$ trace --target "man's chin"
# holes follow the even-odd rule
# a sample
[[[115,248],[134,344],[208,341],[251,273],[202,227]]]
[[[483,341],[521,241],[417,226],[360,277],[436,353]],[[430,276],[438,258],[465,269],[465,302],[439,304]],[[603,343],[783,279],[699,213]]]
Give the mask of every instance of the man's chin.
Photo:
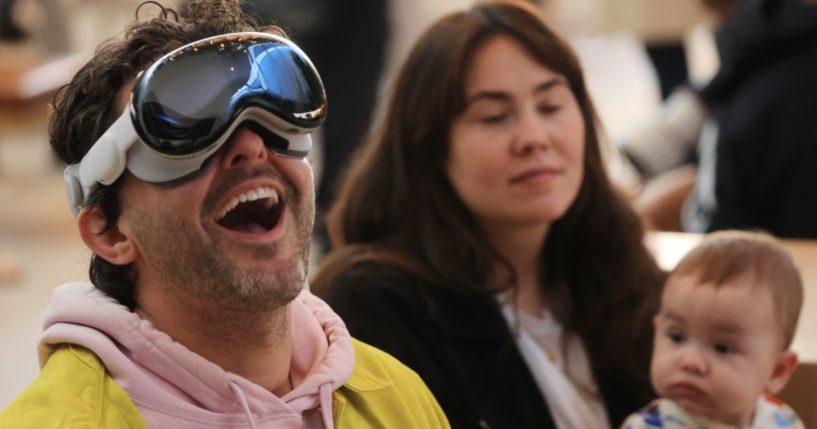
[[[275,289],[244,291],[235,293],[233,296],[214,299],[207,299],[205,305],[215,311],[228,312],[239,312],[260,313],[274,311],[286,306],[296,299],[302,290],[302,286],[290,285],[284,287],[279,287]]]
[[[189,279],[187,285],[196,285],[196,288],[182,287],[176,288],[177,292],[188,295],[180,298],[194,301],[211,311],[234,312],[232,311],[263,312],[275,310],[292,302],[304,288],[306,267],[302,264],[300,258],[291,261],[259,265],[257,261],[246,261],[240,264],[235,264],[227,271],[210,272],[208,278]]]

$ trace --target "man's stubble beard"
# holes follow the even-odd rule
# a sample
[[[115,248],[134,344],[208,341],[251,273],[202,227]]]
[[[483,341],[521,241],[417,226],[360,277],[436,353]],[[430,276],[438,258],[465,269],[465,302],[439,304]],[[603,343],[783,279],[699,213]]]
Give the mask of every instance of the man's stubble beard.
[[[197,235],[192,228],[172,213],[156,211],[132,213],[129,217],[148,264],[156,271],[166,290],[175,296],[179,302],[189,302],[199,307],[230,311],[263,312],[280,308],[292,301],[300,292],[306,282],[312,227],[314,219],[314,205],[301,198],[292,198],[299,201],[291,206],[289,222],[295,222],[295,236],[286,237],[288,241],[295,240],[295,244],[279,241],[272,244],[249,246],[243,255],[249,254],[257,261],[265,261],[283,257],[282,252],[292,247],[296,248],[296,253],[289,261],[278,259],[275,269],[262,265],[252,268],[241,268],[234,260],[241,256],[230,253],[230,249],[215,229],[220,227],[202,217],[200,221],[204,227],[205,235]]]

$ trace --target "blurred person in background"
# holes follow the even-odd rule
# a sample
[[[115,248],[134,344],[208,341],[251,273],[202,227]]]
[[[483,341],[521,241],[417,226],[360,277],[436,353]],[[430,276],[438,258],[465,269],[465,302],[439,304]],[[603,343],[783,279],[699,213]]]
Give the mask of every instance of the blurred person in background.
[[[811,185],[817,178],[817,125],[811,113],[817,110],[817,82],[813,78],[817,73],[817,8],[814,3],[801,0],[739,0],[732,2],[706,2],[720,9],[723,20],[714,35],[721,65],[715,76],[701,88],[680,95],[668,104],[667,113],[657,124],[624,145],[624,151],[647,178],[657,177],[683,163],[690,148],[694,148],[697,161],[694,169],[686,168],[654,182],[653,193],[642,204],[643,211],[652,224],[696,232],[735,228],[760,228],[782,237],[817,238],[817,203]]]
[[[545,24],[537,9],[524,2],[487,2],[444,16],[421,36],[398,74],[382,118],[344,176],[339,195],[327,219],[334,250],[326,258],[311,284],[345,320],[351,332],[392,354],[422,375],[455,428],[602,428],[615,426],[654,395],[648,381],[651,320],[663,275],[644,246],[640,220],[611,185],[603,165],[594,112],[577,59],[567,44]]]
[[[16,41],[24,38],[25,33],[17,24],[14,19],[14,14],[15,0],[0,0],[0,41]]]
[[[380,427],[449,428],[443,412],[417,374],[383,352],[352,339],[340,318],[322,301],[305,290],[314,208],[314,191],[311,166],[305,158],[311,146],[310,133],[322,123],[327,105],[320,78],[307,56],[275,27],[260,27],[241,11],[239,0],[193,0],[179,13],[153,2],[145,2],[161,10],[157,18],[135,22],[122,37],[104,43],[58,95],[50,125],[50,145],[66,164],[66,188],[81,238],[93,252],[89,274],[92,283],[68,283],[55,289],[47,314],[39,351],[41,375],[0,414],[0,428],[82,427],[177,428],[357,428]]]
[[[701,98],[700,91],[711,79],[717,70],[710,70],[702,76],[692,77],[672,91],[655,115],[632,131],[617,144],[623,154],[641,177],[643,184],[634,201],[634,205],[649,227],[660,230],[682,231],[681,216],[682,206],[694,186],[697,156],[696,151],[707,117],[708,109]],[[714,33],[719,30],[721,24],[729,18],[738,0],[698,0],[714,17],[714,23],[698,27],[698,38],[705,38],[704,43],[709,44],[714,52]],[[692,54],[705,55],[705,53],[692,51]],[[710,58],[716,62],[718,58]]]

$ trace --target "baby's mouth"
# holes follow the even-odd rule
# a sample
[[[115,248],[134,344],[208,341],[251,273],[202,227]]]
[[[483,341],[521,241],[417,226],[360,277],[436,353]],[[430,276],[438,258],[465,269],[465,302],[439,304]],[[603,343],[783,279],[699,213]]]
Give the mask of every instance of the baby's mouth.
[[[698,386],[692,383],[686,382],[680,382],[674,384],[669,387],[669,391],[672,396],[680,398],[694,399],[698,399],[703,398],[707,396],[705,391]]]
[[[272,187],[260,187],[245,192],[233,198],[221,207],[214,219],[217,224],[227,229],[239,232],[260,234],[270,231],[276,226],[280,219],[284,204],[280,201],[277,193]]]

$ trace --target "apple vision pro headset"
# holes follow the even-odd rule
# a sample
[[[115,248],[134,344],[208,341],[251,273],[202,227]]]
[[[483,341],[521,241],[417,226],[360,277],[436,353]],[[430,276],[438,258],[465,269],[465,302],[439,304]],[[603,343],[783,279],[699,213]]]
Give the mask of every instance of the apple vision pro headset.
[[[64,172],[66,190],[71,211],[75,217],[99,184],[109,185],[115,182],[126,169],[143,181],[156,184],[173,184],[194,176],[207,167],[212,156],[228,139],[238,126],[247,126],[262,136],[266,145],[275,152],[286,156],[305,157],[312,146],[310,133],[321,125],[326,115],[326,97],[320,77],[309,59],[296,45],[281,37],[265,33],[243,32],[220,35],[200,40],[181,47],[160,58],[137,77],[128,103],[122,114],[93,145],[79,163],[69,165]]]

